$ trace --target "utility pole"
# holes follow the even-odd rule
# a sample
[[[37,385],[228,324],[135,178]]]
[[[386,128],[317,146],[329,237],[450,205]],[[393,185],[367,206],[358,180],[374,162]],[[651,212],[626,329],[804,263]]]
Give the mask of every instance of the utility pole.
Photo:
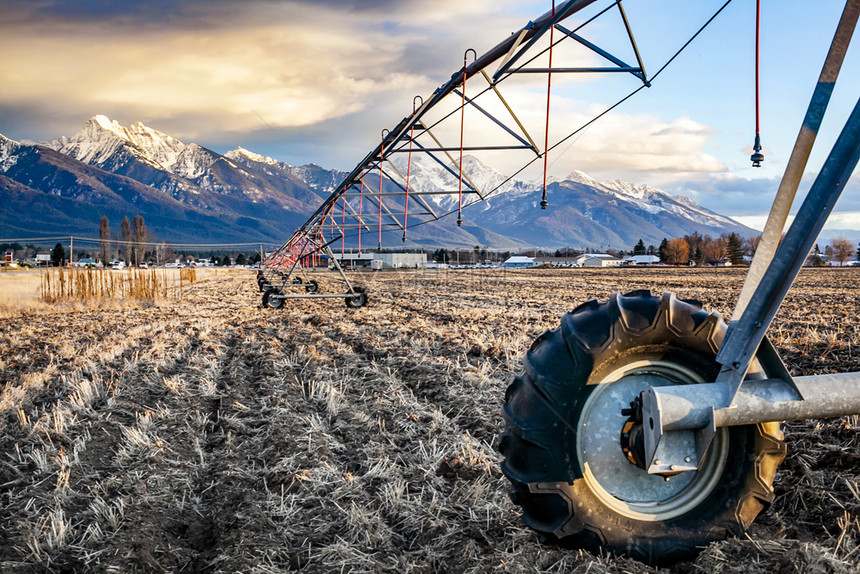
[[[74,236],[70,237],[70,252],[69,259],[72,267],[74,267],[74,254],[73,241],[73,237]]]

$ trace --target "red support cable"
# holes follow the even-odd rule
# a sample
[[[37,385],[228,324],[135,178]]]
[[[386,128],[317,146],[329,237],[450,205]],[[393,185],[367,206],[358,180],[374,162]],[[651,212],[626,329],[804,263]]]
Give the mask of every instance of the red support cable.
[[[378,250],[381,250],[382,220],[382,203],[383,181],[383,176],[384,174],[382,161],[384,157],[384,142],[380,152],[379,175],[379,195],[377,199],[379,206],[378,229]]]
[[[756,126],[755,130],[757,137],[760,133],[760,117],[759,113],[760,99],[760,42],[760,16],[761,0],[757,0],[756,7],[756,29],[755,52],[755,104]]]
[[[547,199],[547,182],[548,160],[548,148],[550,115],[551,80],[552,76],[551,70],[548,74],[547,94],[546,115],[545,138],[545,144],[543,174],[542,199],[540,203],[541,209],[546,209],[548,204]],[[554,25],[550,28],[549,69],[552,69],[554,34]],[[552,7],[552,17],[555,18],[555,0],[553,0]]]
[[[461,115],[460,138],[459,165],[458,205],[458,214],[457,225],[462,226],[462,193],[463,171],[463,157],[464,135],[464,118],[466,102],[466,86],[467,52],[464,56],[464,60],[462,76],[462,94]]]
[[[364,186],[363,175],[360,181],[359,203],[358,218],[359,227],[358,225],[358,250],[359,256],[361,253],[361,235],[363,223],[362,216],[362,206],[363,192]]]
[[[404,214],[403,235],[402,240],[406,242],[406,232],[408,220],[408,207],[409,193],[411,169],[411,161],[413,145],[414,131],[414,123],[410,131],[410,143],[409,147],[407,169],[405,197]]]
[[[760,131],[760,16],[761,0],[756,0],[756,20],[755,43],[755,137],[753,149],[753,153],[750,158],[753,167],[760,167],[765,155],[761,154]]]

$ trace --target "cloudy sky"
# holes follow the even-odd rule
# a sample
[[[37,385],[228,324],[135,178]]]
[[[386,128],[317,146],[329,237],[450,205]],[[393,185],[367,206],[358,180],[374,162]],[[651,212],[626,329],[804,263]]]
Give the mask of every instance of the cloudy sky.
[[[411,110],[413,95],[427,96],[462,65],[463,49],[471,47],[481,54],[551,8],[551,1],[511,0],[313,0],[145,0],[1,0],[0,11],[0,133],[14,139],[42,141],[73,134],[93,115],[104,114],[124,125],[138,122],[222,153],[239,146],[294,164],[314,162],[328,168],[351,169],[375,144],[382,129],[392,127]],[[552,175],[562,176],[578,168],[598,179],[622,178],[690,195],[709,208],[756,225],[768,211],[842,8],[841,1],[764,0],[762,32],[762,132],[766,166],[753,170],[748,160],[754,135],[754,0],[734,0],[708,29],[649,87],[550,155]],[[624,4],[648,73],[653,74],[724,1],[627,0]],[[554,77],[552,139],[560,138],[638,85],[631,75]],[[807,189],[860,93],[860,47],[851,47],[801,193]],[[585,36],[628,61],[633,58],[619,18],[603,18],[582,31]],[[526,120],[541,124],[545,108],[545,86],[513,85],[504,89]],[[860,229],[860,184],[856,175],[828,227]],[[560,51],[557,58],[593,65],[588,55]]]

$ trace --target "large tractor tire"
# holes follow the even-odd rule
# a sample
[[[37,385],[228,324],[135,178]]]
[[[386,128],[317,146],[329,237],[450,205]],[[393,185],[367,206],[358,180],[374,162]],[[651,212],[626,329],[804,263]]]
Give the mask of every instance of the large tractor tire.
[[[727,328],[718,313],[705,313],[698,302],[677,300],[670,292],[658,298],[647,291],[613,294],[607,302],[589,301],[561,318],[561,326],[538,337],[524,358],[524,371],[507,389],[504,408],[506,428],[501,437],[502,470],[512,483],[511,499],[522,508],[523,521],[543,536],[542,540],[591,551],[627,555],[653,565],[666,565],[691,558],[710,542],[743,533],[774,498],[772,484],[776,470],[786,454],[778,422],[719,429],[699,470],[668,477],[652,475],[633,463],[621,444],[629,417],[621,413],[649,384],[654,386],[713,382],[719,370],[714,360]],[[750,377],[763,377],[760,367],[756,364]]]

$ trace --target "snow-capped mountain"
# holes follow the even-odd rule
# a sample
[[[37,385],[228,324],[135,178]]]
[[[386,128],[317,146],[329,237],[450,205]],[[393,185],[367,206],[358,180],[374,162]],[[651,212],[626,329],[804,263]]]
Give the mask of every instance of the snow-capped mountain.
[[[0,229],[26,230],[28,224],[14,214],[40,203],[46,215],[32,224],[35,234],[44,229],[44,219],[55,218],[57,232],[66,224],[74,234],[97,229],[99,211],[118,218],[143,213],[150,228],[165,238],[188,234],[227,241],[250,239],[282,240],[301,224],[341,182],[347,173],[314,165],[294,166],[240,147],[222,155],[194,143],[186,143],[141,123],[125,127],[104,116],[94,116],[78,133],[42,145],[16,142],[0,135],[0,193],[6,194],[7,218],[0,213]],[[408,232],[412,244],[508,247],[527,246],[562,247],[632,246],[639,239],[656,245],[665,237],[677,237],[693,232],[716,235],[732,232],[750,236],[754,231],[701,206],[687,197],[670,195],[658,189],[619,180],[600,182],[580,171],[548,180],[549,209],[540,210],[542,184],[509,176],[467,155],[463,161],[463,205],[470,205],[463,213],[463,226],[456,226],[455,218],[444,218]],[[402,181],[408,174],[410,188],[416,192],[450,192],[424,197],[438,215],[458,210],[459,170],[424,154],[413,154],[411,163],[400,153],[385,169],[395,179]],[[374,191],[380,180],[369,174],[366,182]],[[188,221],[206,222],[206,233]],[[386,191],[400,192],[392,182],[385,182]]]
[[[0,173],[4,173],[16,163],[18,158],[17,155],[20,149],[21,144],[0,134]]]
[[[79,132],[68,138],[62,138],[46,143],[49,147],[89,165],[117,174],[126,176],[164,192],[180,202],[210,211],[234,211],[243,215],[254,216],[256,212],[264,208],[273,209],[266,217],[278,220],[296,221],[296,214],[312,211],[321,200],[302,180],[284,173],[274,173],[263,163],[257,164],[251,169],[213,151],[194,143],[187,144],[167,134],[139,123],[125,127],[101,114],[90,119]]]
[[[565,177],[548,179],[548,195],[551,208],[543,212],[539,207],[542,194],[542,182],[512,178],[482,163],[468,154],[463,161],[465,203],[476,201],[471,185],[485,198],[475,203],[465,215],[474,222],[533,244],[537,236],[542,236],[547,245],[555,245],[565,237],[575,246],[629,245],[632,234],[639,233],[645,242],[659,242],[662,237],[684,235],[692,230],[715,235],[733,231],[749,236],[753,231],[730,219],[704,208],[686,196],[673,196],[661,190],[645,185],[639,185],[619,179],[601,182],[580,171],[575,171]],[[433,195],[428,198],[445,211],[457,209],[460,172],[451,166],[444,166],[425,155],[416,155],[409,164],[401,157],[394,161],[402,179],[408,172],[411,188],[417,191],[452,191],[453,195]],[[619,222],[626,222],[628,226],[619,226]]]
[[[285,175],[302,181],[315,191],[321,194],[328,195],[336,188],[347,174],[338,170],[328,170],[312,163],[304,166],[293,166],[287,163],[255,153],[244,148],[239,147],[224,154],[225,157],[239,165],[265,172],[271,176]]]
[[[97,115],[88,121],[80,132],[69,138],[62,137],[45,145],[85,163],[113,172],[120,170],[129,162],[136,159],[162,171],[166,171],[187,179],[193,179],[203,174],[206,168],[217,160],[218,155],[196,144],[186,144],[166,134],[146,126],[139,122],[128,127],[124,127],[103,115]]]

